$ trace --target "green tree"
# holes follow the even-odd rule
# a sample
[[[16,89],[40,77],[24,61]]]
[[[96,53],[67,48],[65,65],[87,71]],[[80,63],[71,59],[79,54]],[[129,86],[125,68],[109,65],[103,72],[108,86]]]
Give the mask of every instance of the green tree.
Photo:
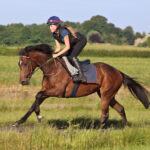
[[[88,35],[91,30],[93,30],[100,34],[100,41],[105,43],[122,44],[128,44],[132,45],[134,43],[134,39],[142,35],[142,37],[146,35],[147,34],[143,33],[140,35],[141,34],[137,32],[134,36],[133,28],[129,26],[127,27],[123,30],[117,27],[112,23],[107,23],[107,18],[104,18],[106,17],[100,15],[96,15],[85,21],[83,23],[66,21],[64,24],[68,25],[75,29],[75,30],[80,32],[86,36]],[[24,25],[20,23],[18,24],[10,24],[6,26],[0,25],[0,44],[13,45],[33,44],[44,43],[48,43],[53,44],[54,42],[52,35],[47,24],[43,24],[37,25],[38,24]],[[94,38],[96,37],[95,35]]]
[[[123,32],[124,37],[125,37],[127,42],[129,45],[133,45],[134,43],[134,41],[135,39],[133,30],[131,26],[129,26],[125,28]]]
[[[146,33],[144,31],[142,34],[142,37],[145,37],[146,35]]]
[[[106,25],[107,21],[108,20],[104,17],[99,15],[92,17],[90,20],[86,21],[81,24],[83,32],[86,34],[91,30],[91,29],[99,32],[100,34],[103,33],[105,25]]]
[[[135,35],[135,39],[139,38],[143,38],[142,34],[140,32],[136,32]]]
[[[96,43],[100,43],[101,42],[100,33],[96,31],[92,31],[94,30],[90,31],[87,35],[87,38],[88,42]]]
[[[31,33],[29,28],[28,27],[24,27],[22,30],[20,38],[20,44],[24,43],[28,43],[28,41],[29,41],[31,37]]]
[[[0,25],[0,44],[4,44],[4,40],[7,36],[8,32],[7,34],[6,27],[2,25]]]
[[[8,36],[4,38],[4,44],[9,45],[16,45],[20,44],[20,42],[21,32],[24,27],[24,25],[20,23],[21,24],[13,24],[7,25],[6,29],[7,31],[6,30],[7,35]]]
[[[48,26],[44,24],[42,24],[40,28],[40,32],[39,30],[40,34],[39,32],[40,42],[43,43],[49,43],[49,44],[53,42],[52,34],[49,29],[49,26]]]

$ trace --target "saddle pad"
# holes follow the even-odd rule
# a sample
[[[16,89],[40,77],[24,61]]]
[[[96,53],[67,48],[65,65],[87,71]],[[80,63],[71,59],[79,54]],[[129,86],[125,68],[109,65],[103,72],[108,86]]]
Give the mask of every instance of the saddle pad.
[[[86,77],[87,81],[87,83],[98,83],[97,78],[97,72],[95,66],[92,64],[80,63],[81,67],[83,72]]]

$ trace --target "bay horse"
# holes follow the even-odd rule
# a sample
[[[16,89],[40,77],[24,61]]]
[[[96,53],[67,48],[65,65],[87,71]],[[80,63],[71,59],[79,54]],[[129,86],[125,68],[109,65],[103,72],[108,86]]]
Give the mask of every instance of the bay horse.
[[[60,61],[64,63],[62,59],[52,58],[53,50],[50,45],[44,44],[39,44],[41,45],[29,46],[26,47],[19,52],[19,57],[20,79],[20,83],[23,85],[28,85],[31,77],[37,68],[39,68],[42,70],[43,74],[42,88],[36,95],[35,100],[31,107],[25,115],[19,120],[12,124],[12,126],[17,126],[22,123],[24,123],[31,114],[35,111],[38,121],[41,122],[42,118],[40,114],[40,105],[46,98],[50,97],[69,98],[70,95],[74,86],[72,79]],[[99,127],[106,122],[109,116],[109,106],[116,110],[121,116],[123,120],[124,125],[128,124],[124,108],[115,98],[115,96],[123,83],[129,90],[144,106],[148,110],[150,103],[148,99],[148,92],[145,88],[132,78],[113,67],[107,64],[103,63],[94,63],[95,68],[96,66],[98,84],[80,84],[76,93],[75,97],[86,96],[96,92],[101,99],[101,107],[102,111],[100,120]]]

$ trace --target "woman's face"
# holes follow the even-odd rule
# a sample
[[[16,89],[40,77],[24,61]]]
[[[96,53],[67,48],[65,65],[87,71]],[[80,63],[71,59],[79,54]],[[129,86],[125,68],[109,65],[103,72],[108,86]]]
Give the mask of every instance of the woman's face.
[[[54,24],[50,25],[50,30],[53,34],[56,30],[57,28],[57,25],[52,25]]]

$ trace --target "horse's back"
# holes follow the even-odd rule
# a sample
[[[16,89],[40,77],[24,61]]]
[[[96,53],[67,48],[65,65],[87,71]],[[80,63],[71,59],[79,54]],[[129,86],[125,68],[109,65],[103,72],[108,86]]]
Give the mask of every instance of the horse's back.
[[[108,73],[111,74],[115,73],[120,74],[120,71],[118,70],[114,67],[108,64],[101,62],[97,62],[99,63],[93,63],[93,64],[96,68],[97,72],[101,71],[99,72],[103,73],[107,73],[106,74]]]
[[[107,85],[106,83],[107,81],[109,85],[112,84],[121,84],[122,82],[122,78],[123,78],[119,70],[118,70],[112,66],[108,64],[100,62],[98,63],[93,63],[96,68],[97,72],[97,76],[99,84],[102,85],[102,84],[105,80],[105,84]]]

